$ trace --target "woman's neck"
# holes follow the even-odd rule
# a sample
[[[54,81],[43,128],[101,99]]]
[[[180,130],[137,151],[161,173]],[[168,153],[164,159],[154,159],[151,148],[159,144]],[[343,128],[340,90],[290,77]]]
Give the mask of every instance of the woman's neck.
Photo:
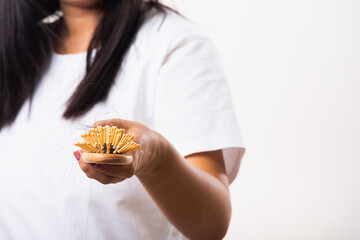
[[[77,53],[87,51],[88,47],[93,36],[93,34],[102,17],[102,11],[98,8],[84,8],[70,5],[66,4],[61,4],[65,26],[66,31],[62,36],[60,45],[56,47],[56,52],[62,54],[66,54]]]

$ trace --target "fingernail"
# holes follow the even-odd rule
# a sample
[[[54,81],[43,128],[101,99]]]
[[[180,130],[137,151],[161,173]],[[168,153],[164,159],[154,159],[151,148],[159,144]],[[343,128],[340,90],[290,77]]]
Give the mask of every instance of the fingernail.
[[[100,165],[96,164],[94,167],[97,171],[101,172],[105,172],[105,169]]]
[[[81,156],[79,152],[78,151],[74,151],[73,153],[76,159],[79,161]]]

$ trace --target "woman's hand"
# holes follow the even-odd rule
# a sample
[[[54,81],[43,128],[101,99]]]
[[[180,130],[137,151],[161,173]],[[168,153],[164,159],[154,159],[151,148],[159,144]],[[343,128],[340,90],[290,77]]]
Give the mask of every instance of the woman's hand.
[[[139,176],[148,174],[155,169],[159,164],[161,153],[160,151],[167,148],[162,146],[167,142],[160,134],[152,130],[144,125],[136,122],[118,119],[111,119],[109,120],[104,120],[95,122],[93,127],[109,125],[110,126],[115,126],[119,128],[124,128],[128,134],[129,133],[135,136],[134,141],[141,145],[141,149],[128,153],[133,156],[133,163],[129,165],[117,165],[93,164],[84,162],[81,158],[82,151],[78,151],[74,152],[75,157],[79,160],[79,165],[88,177],[96,180],[103,184],[107,184],[120,182],[135,175]]]
[[[199,153],[190,155],[185,158],[163,137],[158,133],[139,123],[117,119],[96,122],[93,127],[108,125],[126,129],[127,132],[133,134],[137,143],[141,144],[141,149],[130,153],[133,157],[133,163],[127,166],[90,164],[81,160],[81,156],[78,156],[80,166],[87,176],[105,184],[120,182],[129,177],[136,175],[150,196],[168,220],[180,231],[186,236],[191,239],[223,239],[229,224],[231,213],[231,206],[225,167],[221,150]],[[81,153],[77,151],[75,155]]]

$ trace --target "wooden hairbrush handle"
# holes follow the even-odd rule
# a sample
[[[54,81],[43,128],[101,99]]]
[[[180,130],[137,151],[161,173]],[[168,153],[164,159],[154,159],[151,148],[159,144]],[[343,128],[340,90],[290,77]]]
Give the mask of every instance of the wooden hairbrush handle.
[[[83,152],[81,157],[83,161],[84,161],[88,163],[102,164],[121,165],[128,165],[132,164],[133,160],[133,159],[132,155],[122,154],[109,154],[97,153]]]

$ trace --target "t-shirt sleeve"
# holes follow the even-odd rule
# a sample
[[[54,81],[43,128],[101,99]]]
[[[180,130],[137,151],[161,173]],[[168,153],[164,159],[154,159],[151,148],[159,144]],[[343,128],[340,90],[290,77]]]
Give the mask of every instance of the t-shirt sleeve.
[[[180,153],[185,156],[195,153],[221,149],[223,153],[227,173],[230,184],[236,176],[239,168],[244,146],[242,136],[236,118],[227,83],[215,48],[210,40],[204,37],[194,37],[183,40],[170,49],[167,53],[160,68],[157,83],[154,125],[154,129],[160,133],[171,142]]]

